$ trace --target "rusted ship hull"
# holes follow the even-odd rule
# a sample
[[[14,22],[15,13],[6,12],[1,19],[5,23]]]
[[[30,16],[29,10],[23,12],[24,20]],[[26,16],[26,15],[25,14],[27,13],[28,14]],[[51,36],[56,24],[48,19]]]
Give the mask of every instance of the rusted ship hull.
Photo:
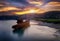
[[[19,24],[17,24],[11,27],[14,29],[24,29],[30,26],[30,25],[29,21],[24,22]]]

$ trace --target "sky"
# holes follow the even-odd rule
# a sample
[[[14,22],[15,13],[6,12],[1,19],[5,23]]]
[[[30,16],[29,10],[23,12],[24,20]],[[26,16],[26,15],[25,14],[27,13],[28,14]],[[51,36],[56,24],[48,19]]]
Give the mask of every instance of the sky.
[[[23,14],[27,14],[31,12],[31,13],[35,13],[33,12],[38,13],[40,13],[38,14],[43,13],[49,11],[57,11],[55,10],[60,11],[60,0],[0,0],[0,12],[5,12],[14,11],[16,11],[11,13],[18,14],[19,14],[19,15],[23,13]],[[32,9],[31,10],[31,8],[32,8]],[[16,12],[17,11],[19,12]]]

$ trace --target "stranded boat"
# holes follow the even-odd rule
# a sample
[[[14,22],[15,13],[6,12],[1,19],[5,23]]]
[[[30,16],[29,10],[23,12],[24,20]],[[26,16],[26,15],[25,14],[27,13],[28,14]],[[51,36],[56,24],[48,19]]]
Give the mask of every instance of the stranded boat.
[[[24,29],[30,26],[30,22],[26,20],[18,19],[17,22],[17,24],[12,26],[13,29]]]

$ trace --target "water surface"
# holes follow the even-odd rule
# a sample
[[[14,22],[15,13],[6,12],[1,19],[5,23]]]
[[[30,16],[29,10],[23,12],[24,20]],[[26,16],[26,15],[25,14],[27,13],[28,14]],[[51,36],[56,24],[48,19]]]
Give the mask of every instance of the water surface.
[[[31,24],[30,27],[26,28],[25,30],[14,30],[12,29],[12,26],[16,24],[16,20],[4,20],[4,21],[0,21],[0,41],[40,41],[40,40],[54,40],[54,39],[58,41],[60,38],[58,40],[56,36],[57,36],[56,33],[58,29],[55,29],[55,26],[57,26],[58,27],[57,25],[54,24],[51,24],[51,23],[43,23],[44,22],[30,21],[30,23]],[[60,27],[60,26],[59,27]]]

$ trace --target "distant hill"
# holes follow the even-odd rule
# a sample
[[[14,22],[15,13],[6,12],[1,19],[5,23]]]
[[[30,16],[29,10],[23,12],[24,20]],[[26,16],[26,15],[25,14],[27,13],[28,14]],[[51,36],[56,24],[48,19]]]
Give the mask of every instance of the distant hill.
[[[5,15],[4,16],[0,16],[0,20],[15,20],[19,17],[17,16],[12,16],[14,15],[11,16],[7,15],[9,16]]]
[[[46,19],[60,19],[60,11],[51,11],[44,13],[44,14],[43,18]]]
[[[55,24],[59,23],[60,25],[60,11],[48,11],[50,12],[46,12],[41,15],[36,15],[39,17],[35,17],[35,20],[40,21],[51,23],[55,23]]]
[[[0,20],[16,20],[22,16],[16,15],[1,15],[0,18]],[[27,17],[24,15],[21,17],[25,19]]]
[[[27,18],[27,16],[30,16],[31,18],[37,18],[37,19],[60,19],[60,11],[49,11],[49,12],[45,12],[44,14],[32,14],[31,16],[30,15],[27,15],[27,16],[26,15],[23,15],[23,18]],[[6,16],[4,12],[3,14],[2,13],[0,14],[0,20],[15,20],[18,19],[20,17],[20,15],[7,15],[8,13],[7,13]],[[2,15],[1,15],[2,14]]]

